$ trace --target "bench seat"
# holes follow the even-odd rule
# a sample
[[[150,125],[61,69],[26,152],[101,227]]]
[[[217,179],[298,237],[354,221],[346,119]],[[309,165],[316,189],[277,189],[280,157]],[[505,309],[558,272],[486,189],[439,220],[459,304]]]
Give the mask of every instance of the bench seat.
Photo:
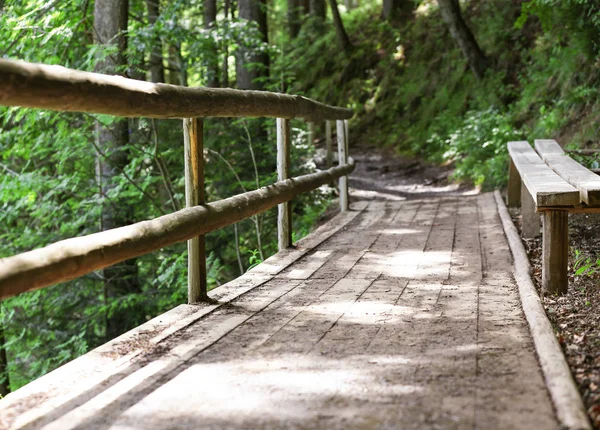
[[[580,201],[580,193],[577,189],[562,178],[544,162],[528,142],[523,141],[508,142],[508,150],[511,158],[520,176],[523,183],[529,192],[537,208],[544,207],[570,207],[579,205]]]
[[[569,157],[555,140],[535,140],[535,149],[547,166],[548,166],[559,176],[578,190],[580,195],[580,201],[590,206],[596,206],[600,205],[600,177]]]

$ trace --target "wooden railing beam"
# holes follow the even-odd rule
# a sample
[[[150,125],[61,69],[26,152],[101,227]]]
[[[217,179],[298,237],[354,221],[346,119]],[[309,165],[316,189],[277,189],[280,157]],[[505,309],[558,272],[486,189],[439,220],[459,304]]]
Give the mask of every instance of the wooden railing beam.
[[[300,96],[269,92],[218,88],[193,88],[134,80],[122,77],[79,71],[58,66],[53,66],[10,60],[0,59],[0,105],[42,108],[63,111],[95,113],[126,117],[172,118],[215,117],[263,117],[302,118],[309,121],[348,119],[352,116],[352,110],[330,106]]]
[[[0,260],[0,300],[22,293],[76,278],[83,275],[150,252],[224,227],[265,211],[281,203],[291,200],[295,195],[313,190],[354,170],[354,161],[350,159],[348,165],[340,166],[323,171],[294,178],[216,202],[184,209],[155,219],[85,236],[64,240],[39,249],[27,252]]]

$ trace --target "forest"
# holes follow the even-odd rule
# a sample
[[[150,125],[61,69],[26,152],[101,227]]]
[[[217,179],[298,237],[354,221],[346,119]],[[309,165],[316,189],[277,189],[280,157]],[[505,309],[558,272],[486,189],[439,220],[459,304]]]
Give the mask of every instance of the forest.
[[[354,109],[355,115],[350,124],[353,145],[380,146],[436,164],[453,164],[453,181],[472,183],[484,191],[504,186],[508,167],[507,140],[555,138],[568,148],[597,148],[599,114],[600,8],[595,0],[349,0],[249,0],[72,0],[67,2],[36,0],[0,0],[0,53],[3,58],[66,66],[74,69],[120,75],[139,80],[179,85],[264,90],[304,95],[321,102]],[[173,212],[184,206],[183,137],[181,120],[121,119],[107,116],[0,107],[0,259],[71,237],[84,235]],[[183,243],[53,287],[20,295],[0,303],[0,394],[5,394],[186,300],[187,248]],[[206,119],[205,124],[206,197],[211,202],[276,181],[274,119]],[[209,289],[241,275],[277,251],[276,211],[271,211],[207,235]],[[323,164],[321,124],[312,142],[306,122],[293,120],[293,175],[316,171]],[[294,240],[307,234],[335,199],[336,190],[330,186],[294,199]],[[576,156],[591,168],[600,167],[597,158]]]

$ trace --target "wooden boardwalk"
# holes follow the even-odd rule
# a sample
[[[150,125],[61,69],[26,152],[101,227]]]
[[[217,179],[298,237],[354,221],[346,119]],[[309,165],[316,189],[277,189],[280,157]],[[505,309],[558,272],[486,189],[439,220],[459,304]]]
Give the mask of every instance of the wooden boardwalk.
[[[220,305],[182,306],[25,387],[3,401],[0,424],[8,428],[83,429],[317,429],[558,429],[512,277],[512,260],[491,193],[478,196],[383,202],[358,203],[299,244],[299,248],[277,255],[241,278],[213,292]]]

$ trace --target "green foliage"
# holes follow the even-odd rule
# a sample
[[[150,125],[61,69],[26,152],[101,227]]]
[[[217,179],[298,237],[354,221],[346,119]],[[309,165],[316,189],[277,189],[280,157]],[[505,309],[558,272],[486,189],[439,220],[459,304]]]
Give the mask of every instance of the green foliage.
[[[445,138],[435,134],[431,136],[427,143],[437,148],[446,148],[443,155],[444,159],[454,161],[456,167],[453,178],[460,181],[469,181],[486,189],[493,189],[504,185],[507,179],[506,174],[508,167],[508,155],[505,143],[509,141],[522,139],[522,133],[514,128],[507,116],[493,107],[484,111],[466,112],[462,125]]]
[[[595,274],[600,272],[600,258],[593,260],[591,257],[583,255],[579,249],[574,249],[574,258],[575,260],[573,266],[574,271],[574,276],[592,276]]]

